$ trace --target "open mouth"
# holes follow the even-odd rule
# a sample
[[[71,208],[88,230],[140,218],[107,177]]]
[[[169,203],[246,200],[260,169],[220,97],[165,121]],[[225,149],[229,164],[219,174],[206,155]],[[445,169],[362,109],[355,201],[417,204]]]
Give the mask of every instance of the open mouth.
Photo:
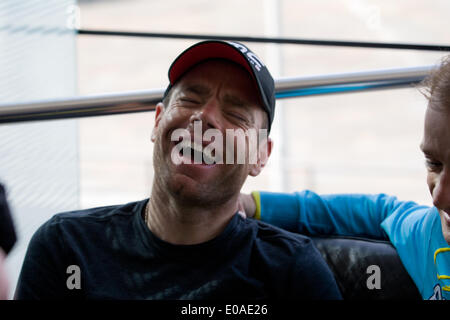
[[[215,150],[208,148],[203,148],[203,146],[193,141],[184,140],[179,143],[176,146],[179,151],[178,156],[182,159],[182,163],[187,164],[210,165],[216,165]]]

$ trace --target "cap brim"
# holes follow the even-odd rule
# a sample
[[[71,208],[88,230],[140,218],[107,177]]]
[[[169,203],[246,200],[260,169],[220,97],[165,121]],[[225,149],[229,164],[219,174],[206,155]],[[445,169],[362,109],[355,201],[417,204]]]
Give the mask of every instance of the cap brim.
[[[248,61],[238,49],[232,45],[225,42],[211,41],[205,41],[191,47],[186,50],[181,54],[177,58],[172,64],[169,70],[169,80],[172,85],[185,73],[191,68],[197,64],[208,59],[223,59],[230,60],[242,66],[251,74],[253,79],[255,80],[254,72],[250,66]]]

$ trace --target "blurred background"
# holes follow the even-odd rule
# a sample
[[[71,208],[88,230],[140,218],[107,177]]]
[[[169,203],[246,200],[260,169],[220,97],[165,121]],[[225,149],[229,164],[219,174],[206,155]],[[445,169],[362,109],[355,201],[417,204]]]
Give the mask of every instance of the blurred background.
[[[50,99],[73,96],[164,88],[168,85],[167,72],[173,59],[196,40],[76,35],[75,28],[130,31],[294,38],[449,45],[450,2],[445,0],[426,1],[422,0],[251,0],[247,1],[175,0],[27,0],[21,1],[3,0],[0,4],[0,103]],[[261,175],[247,180],[243,191],[261,190],[290,192],[307,188],[320,193],[389,193],[402,199],[432,205],[425,182],[424,159],[419,149],[426,100],[415,87],[410,88],[303,97],[278,100],[273,131],[274,153]],[[154,112],[0,125],[0,182],[5,185],[19,240],[6,262],[13,292],[29,240],[39,226],[57,212],[136,201],[149,197],[153,177],[151,132],[154,122]],[[306,76],[431,65],[438,63],[446,53],[427,51],[246,43],[265,63],[275,78]]]

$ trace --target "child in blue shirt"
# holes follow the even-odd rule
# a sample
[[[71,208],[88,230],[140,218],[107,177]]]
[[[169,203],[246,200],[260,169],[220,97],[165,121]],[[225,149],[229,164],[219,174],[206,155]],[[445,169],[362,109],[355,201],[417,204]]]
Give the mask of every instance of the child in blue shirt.
[[[289,194],[262,192],[252,192],[257,207],[255,218],[295,232],[311,234],[329,234],[358,236],[382,239],[388,238],[395,247],[406,269],[415,283],[424,299],[450,299],[450,247],[443,236],[438,208],[419,205],[413,202],[406,202],[400,201],[395,197],[383,194],[373,195],[361,195],[357,194],[341,195],[319,195],[311,191],[306,191]]]
[[[249,194],[240,198],[250,200],[253,210],[247,211],[248,207],[244,205],[246,214],[256,214],[256,218],[292,231],[313,234],[328,234],[362,236],[377,238],[388,238],[395,247],[403,263],[424,299],[450,299],[450,120],[450,56],[446,56],[438,69],[432,72],[424,81],[425,94],[428,99],[428,105],[425,116],[425,122],[423,139],[420,147],[425,156],[427,172],[427,182],[433,201],[433,207],[422,206],[412,202],[399,201],[396,197],[383,194],[371,195],[350,194],[346,195],[326,195],[320,196],[310,191],[288,194],[260,192],[253,192],[254,204]]]

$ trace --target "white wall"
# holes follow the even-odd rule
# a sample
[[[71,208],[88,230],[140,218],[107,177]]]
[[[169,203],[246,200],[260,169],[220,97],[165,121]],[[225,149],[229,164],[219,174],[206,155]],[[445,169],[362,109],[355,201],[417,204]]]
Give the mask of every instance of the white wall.
[[[61,211],[76,209],[79,205],[78,170],[78,120],[57,120],[5,125],[0,125],[0,181],[6,188],[8,201],[12,212],[18,236],[18,241],[7,259],[7,268],[11,281],[11,297],[14,291],[29,240],[37,228],[54,214]],[[0,104],[14,102],[71,96],[76,94],[76,45],[74,31],[67,26],[72,19],[74,0],[31,1],[1,0],[0,8]]]

